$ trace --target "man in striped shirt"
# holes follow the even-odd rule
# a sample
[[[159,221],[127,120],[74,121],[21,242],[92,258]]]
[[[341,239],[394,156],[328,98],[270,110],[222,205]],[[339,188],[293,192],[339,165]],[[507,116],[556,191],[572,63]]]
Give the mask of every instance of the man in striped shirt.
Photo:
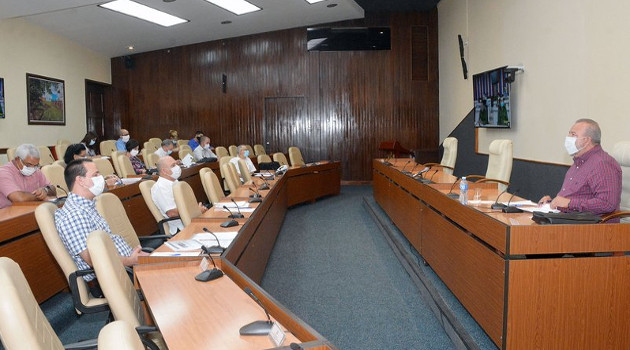
[[[580,212],[589,212],[599,215],[619,210],[620,206],[622,183],[622,171],[616,160],[603,150],[600,144],[601,138],[601,131],[598,123],[590,119],[579,119],[574,124],[565,140],[565,147],[568,153],[573,156],[574,162],[567,172],[561,189],[555,198],[544,196],[539,203],[550,202],[551,209],[558,209],[565,212],[575,211]]]

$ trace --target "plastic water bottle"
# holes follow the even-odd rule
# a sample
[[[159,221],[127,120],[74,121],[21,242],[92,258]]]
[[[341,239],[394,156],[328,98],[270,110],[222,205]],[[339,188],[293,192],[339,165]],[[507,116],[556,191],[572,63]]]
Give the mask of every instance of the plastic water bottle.
[[[460,192],[459,190],[459,200],[461,204],[466,205],[468,204],[468,183],[466,179],[466,177],[462,177],[462,178],[459,185]]]

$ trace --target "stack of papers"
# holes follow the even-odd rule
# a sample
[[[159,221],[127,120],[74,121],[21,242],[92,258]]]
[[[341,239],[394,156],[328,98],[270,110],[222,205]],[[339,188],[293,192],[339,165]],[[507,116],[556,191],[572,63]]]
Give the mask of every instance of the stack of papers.
[[[522,210],[529,212],[534,212],[534,211],[546,213],[556,213],[560,212],[559,210],[555,209],[551,209],[550,204],[546,203],[541,206],[536,205],[535,203],[534,206],[522,206],[518,208]]]
[[[231,231],[227,232],[214,232],[218,239],[221,247],[226,248],[230,245],[239,232],[237,231]],[[205,233],[198,233],[193,236],[193,240],[194,240],[206,246],[213,246],[217,245],[217,241],[213,235],[209,233],[203,232]]]
[[[136,178],[122,178],[121,180],[123,184],[127,185],[132,184],[138,182],[142,180],[142,178],[138,177]]]

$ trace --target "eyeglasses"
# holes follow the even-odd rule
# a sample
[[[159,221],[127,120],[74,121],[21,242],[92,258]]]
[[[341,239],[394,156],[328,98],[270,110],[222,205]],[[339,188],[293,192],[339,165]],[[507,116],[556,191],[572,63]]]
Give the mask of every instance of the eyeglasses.
[[[34,168],[40,168],[39,164],[33,164],[27,163],[23,160],[20,158],[21,161],[24,166]]]

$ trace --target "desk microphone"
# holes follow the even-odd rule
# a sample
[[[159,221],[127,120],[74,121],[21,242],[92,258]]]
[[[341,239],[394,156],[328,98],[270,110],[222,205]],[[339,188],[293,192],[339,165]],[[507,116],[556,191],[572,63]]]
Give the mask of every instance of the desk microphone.
[[[215,234],[211,231],[205,227],[203,227],[203,231],[210,234],[214,237],[217,242],[217,246],[212,246],[207,248],[208,254],[222,254],[225,250],[225,248],[221,247],[220,242]]]
[[[427,172],[432,168],[430,167],[424,167],[423,169],[412,176],[413,178],[417,178],[419,175],[422,179],[422,175]]]
[[[433,177],[437,174],[438,171],[439,173],[439,169],[436,169],[432,175],[431,175],[429,179],[429,183],[430,183],[434,182],[432,181]]]
[[[58,189],[59,189],[65,193],[66,195],[67,196],[63,196],[66,197],[68,196],[68,192],[59,185],[54,186]],[[63,198],[64,197],[59,197],[59,198]]]
[[[513,198],[519,190],[518,189],[514,191],[513,192],[513,193],[509,199],[506,206],[503,209],[502,207],[502,212],[507,213],[519,213],[524,211],[514,206],[510,206],[510,203]]]
[[[500,196],[508,191],[509,187],[508,187],[498,195],[496,199],[494,204],[491,205],[491,209],[501,209],[501,210],[507,207],[505,204],[499,203],[498,202]],[[511,197],[510,198],[511,200]]]
[[[227,217],[232,219],[231,220],[228,220],[220,224],[220,226],[225,228],[230,227],[237,226],[239,225],[237,221],[233,219],[238,216],[235,216],[230,210],[227,206],[223,205],[223,208],[227,210],[227,211],[231,214]]]
[[[245,287],[244,290],[264,311],[267,317],[267,321],[255,321],[240,328],[239,333],[241,335],[267,335],[270,331],[273,323],[267,310],[260,300],[257,298],[249,287]]]
[[[253,193],[254,194],[250,195],[250,199],[247,201],[250,203],[255,203],[262,202],[261,196],[257,190],[257,189],[249,187],[249,190],[253,192]]]
[[[406,167],[411,161],[411,158],[403,167],[401,170],[401,171],[403,174],[407,174],[410,172],[405,172],[404,170]]]
[[[261,175],[261,179],[263,180],[264,184],[258,187],[259,190],[269,190],[270,188],[269,184],[265,178],[264,175]]]
[[[244,216],[240,211],[240,209],[238,205],[234,199],[235,198],[230,198],[232,202],[233,203],[234,203],[238,212],[238,215],[236,215],[232,218],[244,218]]]
[[[386,166],[390,166],[393,164],[389,161],[392,159],[393,153],[390,153],[387,157],[383,162],[383,164],[388,165]]]
[[[462,178],[457,178],[455,182],[452,185],[449,192],[446,195],[450,198],[457,199],[459,198],[459,194],[453,193],[455,186],[461,179]]]
[[[408,173],[409,175],[413,174],[413,172],[415,169],[420,163],[415,162],[415,164]]]
[[[204,271],[195,276],[196,281],[206,282],[217,279],[223,276],[225,274],[221,270],[217,268],[216,264],[210,253],[210,249],[203,245],[201,246],[202,254],[199,255],[204,255],[209,257],[214,267],[213,269]]]
[[[432,176],[428,179],[424,176],[433,168],[429,166],[427,170],[422,172],[420,178],[416,178],[416,180],[420,182],[425,184],[429,184],[433,182],[431,181],[432,177],[434,176]],[[436,170],[432,175],[436,175],[434,174],[438,171]]]

